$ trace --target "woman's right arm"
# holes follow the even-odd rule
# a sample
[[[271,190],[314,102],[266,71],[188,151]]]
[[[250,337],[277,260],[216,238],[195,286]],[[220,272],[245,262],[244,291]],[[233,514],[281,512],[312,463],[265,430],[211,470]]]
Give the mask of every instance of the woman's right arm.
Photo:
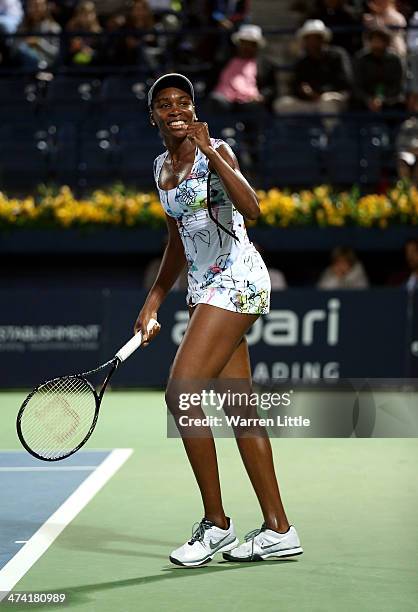
[[[151,332],[147,333],[147,327],[151,318],[157,319],[157,313],[160,306],[186,264],[184,249],[178,230],[176,222],[173,218],[166,215],[166,221],[168,229],[168,241],[156,279],[150,290],[136,321],[134,328],[135,333],[141,331],[143,335],[143,345],[147,345],[158,333],[160,328],[156,326]]]

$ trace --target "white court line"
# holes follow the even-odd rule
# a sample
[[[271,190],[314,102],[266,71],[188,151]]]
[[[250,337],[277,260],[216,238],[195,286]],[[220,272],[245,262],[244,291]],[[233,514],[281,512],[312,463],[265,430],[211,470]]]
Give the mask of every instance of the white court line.
[[[90,471],[95,470],[98,466],[29,466],[25,467],[21,466],[11,466],[9,467],[0,467],[0,472],[16,472],[51,471]]]
[[[61,506],[57,509],[16,554],[3,568],[0,572],[0,601],[6,596],[44,553],[65,528],[89,502],[95,495],[127,460],[132,453],[134,449],[115,449],[97,468],[93,473],[89,475]]]

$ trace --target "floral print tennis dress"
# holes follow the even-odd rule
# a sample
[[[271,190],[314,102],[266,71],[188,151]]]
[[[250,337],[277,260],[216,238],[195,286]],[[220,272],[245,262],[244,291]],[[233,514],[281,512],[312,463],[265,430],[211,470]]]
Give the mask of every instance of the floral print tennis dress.
[[[188,282],[187,305],[192,306],[204,303],[240,313],[257,314],[265,314],[269,312],[270,293],[271,289],[269,274],[261,256],[249,240],[243,218],[228,197],[221,181],[216,174],[211,174],[210,183],[210,192],[212,216],[223,226],[230,231],[231,235],[218,226],[210,216],[207,206],[207,181],[209,176],[208,159],[197,147],[194,162],[190,175],[176,187],[169,190],[162,190],[159,186],[159,176],[168,151],[157,157],[154,162],[154,175],[163,208],[167,214],[176,220],[180,236],[182,240],[188,265]],[[221,140],[211,138],[211,144],[215,149],[227,143]]]

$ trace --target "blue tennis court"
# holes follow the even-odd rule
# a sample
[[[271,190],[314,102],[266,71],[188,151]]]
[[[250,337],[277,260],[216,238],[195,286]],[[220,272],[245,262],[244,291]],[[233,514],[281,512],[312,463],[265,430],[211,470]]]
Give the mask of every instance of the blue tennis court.
[[[79,486],[109,455],[110,451],[90,451],[81,452],[62,461],[58,464],[50,463],[42,463],[23,451],[0,452],[0,486],[2,493],[2,503],[0,509],[0,570],[18,551]]]

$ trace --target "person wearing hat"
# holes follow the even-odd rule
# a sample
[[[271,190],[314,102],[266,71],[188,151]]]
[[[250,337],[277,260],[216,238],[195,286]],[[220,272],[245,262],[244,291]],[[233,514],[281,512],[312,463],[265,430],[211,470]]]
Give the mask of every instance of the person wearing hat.
[[[232,111],[239,110],[249,110],[252,106],[256,108],[259,104],[269,103],[275,95],[275,71],[273,66],[265,57],[260,55],[260,51],[267,45],[260,26],[249,24],[241,26],[237,31],[232,34],[231,39],[236,49],[235,55],[229,59],[219,72],[216,84],[211,94],[211,100],[224,110]]]
[[[297,37],[302,46],[303,54],[294,66],[293,95],[281,97],[274,102],[274,111],[279,114],[292,113],[318,113],[337,114],[345,109],[351,88],[352,77],[350,60],[345,50],[339,47],[328,45],[333,35],[321,20],[307,20],[297,33]],[[331,127],[336,121],[329,121],[324,124]]]
[[[377,112],[388,110],[402,109],[403,95],[404,71],[403,65],[399,56],[390,50],[391,40],[391,32],[385,28],[377,26],[367,32],[367,38],[365,46],[354,58],[355,105],[359,108]]]
[[[187,414],[182,410],[178,399],[208,386],[212,389],[213,379],[223,380],[225,386],[236,385],[248,395],[251,389],[251,371],[245,334],[262,314],[269,312],[270,280],[263,259],[248,238],[243,218],[256,219],[260,213],[257,196],[240,171],[235,155],[225,142],[210,137],[208,125],[199,121],[196,115],[193,85],[185,76],[175,73],[161,76],[149,90],[148,101],[151,122],[158,130],[167,150],[154,160],[154,177],[166,218],[169,237],[159,272],[135,323],[135,332],[141,330],[146,345],[159,332],[158,325],[148,334],[147,327],[151,318],[156,318],[161,304],[187,261],[189,323],[171,368],[166,393],[166,403],[181,436],[202,496],[204,516],[188,541],[171,553],[170,560],[177,565],[195,567],[211,561],[215,554],[223,553],[228,561],[252,561],[273,557],[292,556],[303,552],[295,528],[289,524],[282,504],[275,474],[270,443],[264,428],[256,424],[235,429],[239,450],[262,509],[265,523],[239,547],[232,520],[226,516],[222,502],[215,445],[211,429],[205,422],[200,402],[188,406]],[[243,415],[255,410],[244,402]],[[226,403],[224,410],[236,410],[237,406]]]

